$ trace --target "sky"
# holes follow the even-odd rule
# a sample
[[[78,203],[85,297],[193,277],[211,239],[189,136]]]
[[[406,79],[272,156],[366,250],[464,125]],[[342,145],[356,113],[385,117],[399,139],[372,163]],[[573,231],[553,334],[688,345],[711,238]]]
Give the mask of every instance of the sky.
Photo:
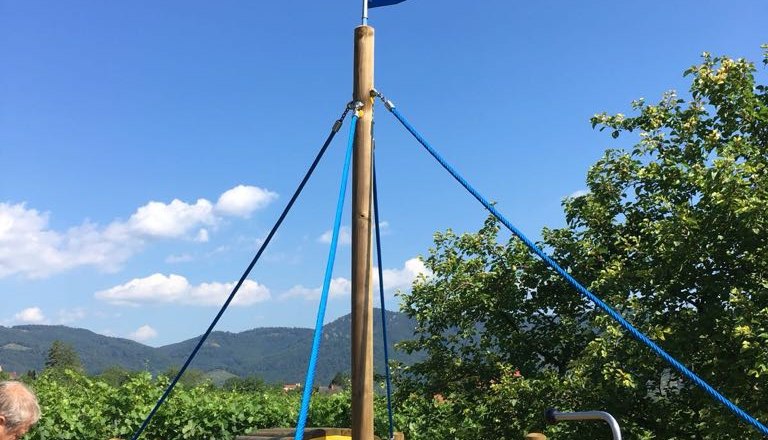
[[[70,326],[159,346],[195,337],[205,330],[272,227],[351,95],[353,29],[361,23],[359,0],[246,1],[138,0],[132,2],[0,0],[0,325],[44,324]],[[760,45],[767,42],[768,3],[760,0],[615,2],[410,0],[395,6],[371,9],[369,22],[376,30],[375,83],[436,149],[528,236],[538,238],[542,227],[563,227],[562,199],[584,191],[586,171],[608,147],[631,147],[631,142],[592,129],[588,119],[597,112],[630,113],[630,101],[643,97],[651,103],[673,88],[685,96],[689,84],[682,71],[699,61],[702,51],[761,61]],[[406,290],[424,267],[418,258],[428,254],[435,231],[473,232],[480,228],[487,213],[440,168],[381,105],[376,110],[377,165],[387,308],[398,309],[397,290]],[[328,253],[349,121],[216,329],[235,332],[266,326],[313,327]],[[350,199],[348,195],[325,322],[350,313]],[[758,76],[765,84],[766,70],[758,62]]]

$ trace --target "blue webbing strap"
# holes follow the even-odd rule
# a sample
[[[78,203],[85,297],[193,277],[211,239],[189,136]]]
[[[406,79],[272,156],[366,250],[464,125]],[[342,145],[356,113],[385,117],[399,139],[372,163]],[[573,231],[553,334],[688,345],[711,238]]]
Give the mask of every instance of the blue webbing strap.
[[[389,431],[389,440],[394,439],[394,428],[391,389],[391,381],[389,365],[388,340],[387,333],[386,313],[383,280],[380,231],[380,213],[378,205],[377,184],[375,162],[375,149],[372,161],[373,173],[373,195],[375,223],[376,250],[377,254],[381,313],[385,366],[386,388]]]
[[[294,438],[296,440],[303,440],[304,433],[312,392],[317,360],[319,352],[326,307],[335,258],[345,197],[355,132],[358,116],[352,116],[348,143],[342,175],[329,254],[324,278],[320,303],[318,310],[311,352],[303,393],[301,407]]]
[[[443,158],[429,144],[407,121],[399,112],[390,101],[386,101],[382,97],[387,107],[401,123],[450,174],[466,189],[491,213],[515,235],[534,253],[553,269],[578,291],[609,315],[634,337],[647,346],[656,354],[673,366],[676,370],[689,379],[738,416],[758,429],[763,435],[768,435],[768,428],[763,424],[730,401],[693,372],[666,352],[659,346],[638,330],[627,321],[618,313],[582,285],[538,247],[500,213],[495,207],[476,190]]]
[[[217,324],[225,311],[248,276],[289,212],[335,136],[350,109],[348,105],[339,119],[335,121],[331,131],[299,185],[277,221],[245,271],[214,319],[189,356],[182,367],[176,375],[140,427],[132,436],[132,440],[137,440],[149,423],[157,411],[167,398]]]

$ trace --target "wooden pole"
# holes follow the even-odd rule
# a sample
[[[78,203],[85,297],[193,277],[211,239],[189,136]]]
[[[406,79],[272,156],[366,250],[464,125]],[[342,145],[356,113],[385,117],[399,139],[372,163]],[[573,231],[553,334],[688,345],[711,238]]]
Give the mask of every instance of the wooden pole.
[[[353,151],[352,260],[352,327],[351,331],[352,359],[351,373],[352,387],[352,438],[356,440],[373,440],[373,344],[372,269],[372,141],[371,136],[373,101],[370,95],[373,85],[374,49],[374,28],[364,25],[354,29],[354,73],[353,100],[363,102],[362,114],[357,123]]]

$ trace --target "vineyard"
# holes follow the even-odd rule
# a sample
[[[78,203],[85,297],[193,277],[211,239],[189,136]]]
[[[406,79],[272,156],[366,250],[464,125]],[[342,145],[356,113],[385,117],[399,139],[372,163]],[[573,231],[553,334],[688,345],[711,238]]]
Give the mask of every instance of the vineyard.
[[[129,439],[140,425],[168,384],[169,379],[165,376],[154,378],[147,372],[133,374],[120,385],[112,385],[101,379],[86,376],[71,370],[61,371],[48,371],[30,383],[37,393],[43,413],[42,419],[25,438],[37,440],[105,440],[111,438]],[[285,392],[280,388],[268,387],[260,391],[225,390],[210,383],[203,383],[194,386],[178,385],[172,396],[155,416],[142,438],[171,440],[190,439],[232,439],[237,435],[261,428],[295,426],[300,404],[300,391]],[[334,394],[315,393],[309,413],[310,426],[350,426],[350,395],[348,390]],[[387,432],[386,405],[377,397],[376,432],[380,435]]]
[[[75,370],[50,368],[36,378],[25,377],[24,381],[36,391],[42,410],[42,418],[24,438],[34,440],[105,440],[115,438],[128,440],[141,424],[169,383],[170,374],[154,377],[148,372],[128,372],[115,383],[115,377],[86,375]],[[261,384],[257,389],[233,389],[204,380],[194,385],[182,379],[141,436],[141,440],[229,440],[257,429],[279,427],[295,427],[300,406],[301,390],[284,391],[281,387]],[[500,438],[519,438],[533,426],[539,430],[543,429],[542,406],[545,402],[536,400],[538,393],[554,384],[546,381],[530,380],[510,375],[484,404],[476,405],[454,392],[447,396],[407,392],[400,393],[394,401],[394,429],[404,432],[407,440],[430,440],[442,438],[481,438],[487,427],[502,424],[513,436]],[[335,393],[316,392],[313,396],[306,426],[349,427],[351,423],[351,397],[348,389]],[[382,439],[387,438],[388,424],[385,398],[380,392],[375,398],[375,434]],[[568,426],[548,428],[548,432],[566,434]]]

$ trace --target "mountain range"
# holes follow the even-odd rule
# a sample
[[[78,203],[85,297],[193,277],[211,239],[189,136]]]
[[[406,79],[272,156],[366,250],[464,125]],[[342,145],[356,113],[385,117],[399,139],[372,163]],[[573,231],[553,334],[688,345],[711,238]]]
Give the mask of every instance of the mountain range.
[[[0,327],[0,365],[4,371],[22,373],[32,370],[42,371],[50,346],[56,340],[70,344],[78,354],[87,373],[98,374],[111,367],[117,366],[131,370],[146,370],[156,373],[182,366],[201,337],[159,347],[151,347],[128,339],[105,336],[83,329],[60,326],[36,325],[21,325],[12,327]],[[270,383],[294,383],[304,381],[313,335],[313,329],[271,327],[254,329],[236,333],[216,331],[211,334],[198,353],[191,367],[220,376],[257,376]],[[327,383],[339,372],[349,373],[350,367],[350,346],[351,314],[324,325],[315,383]],[[412,338],[415,323],[402,313],[386,311],[386,316],[390,358],[406,363],[413,363],[420,355],[408,355],[394,348],[396,342]],[[374,363],[377,372],[383,372],[383,344],[380,309],[374,310]]]

